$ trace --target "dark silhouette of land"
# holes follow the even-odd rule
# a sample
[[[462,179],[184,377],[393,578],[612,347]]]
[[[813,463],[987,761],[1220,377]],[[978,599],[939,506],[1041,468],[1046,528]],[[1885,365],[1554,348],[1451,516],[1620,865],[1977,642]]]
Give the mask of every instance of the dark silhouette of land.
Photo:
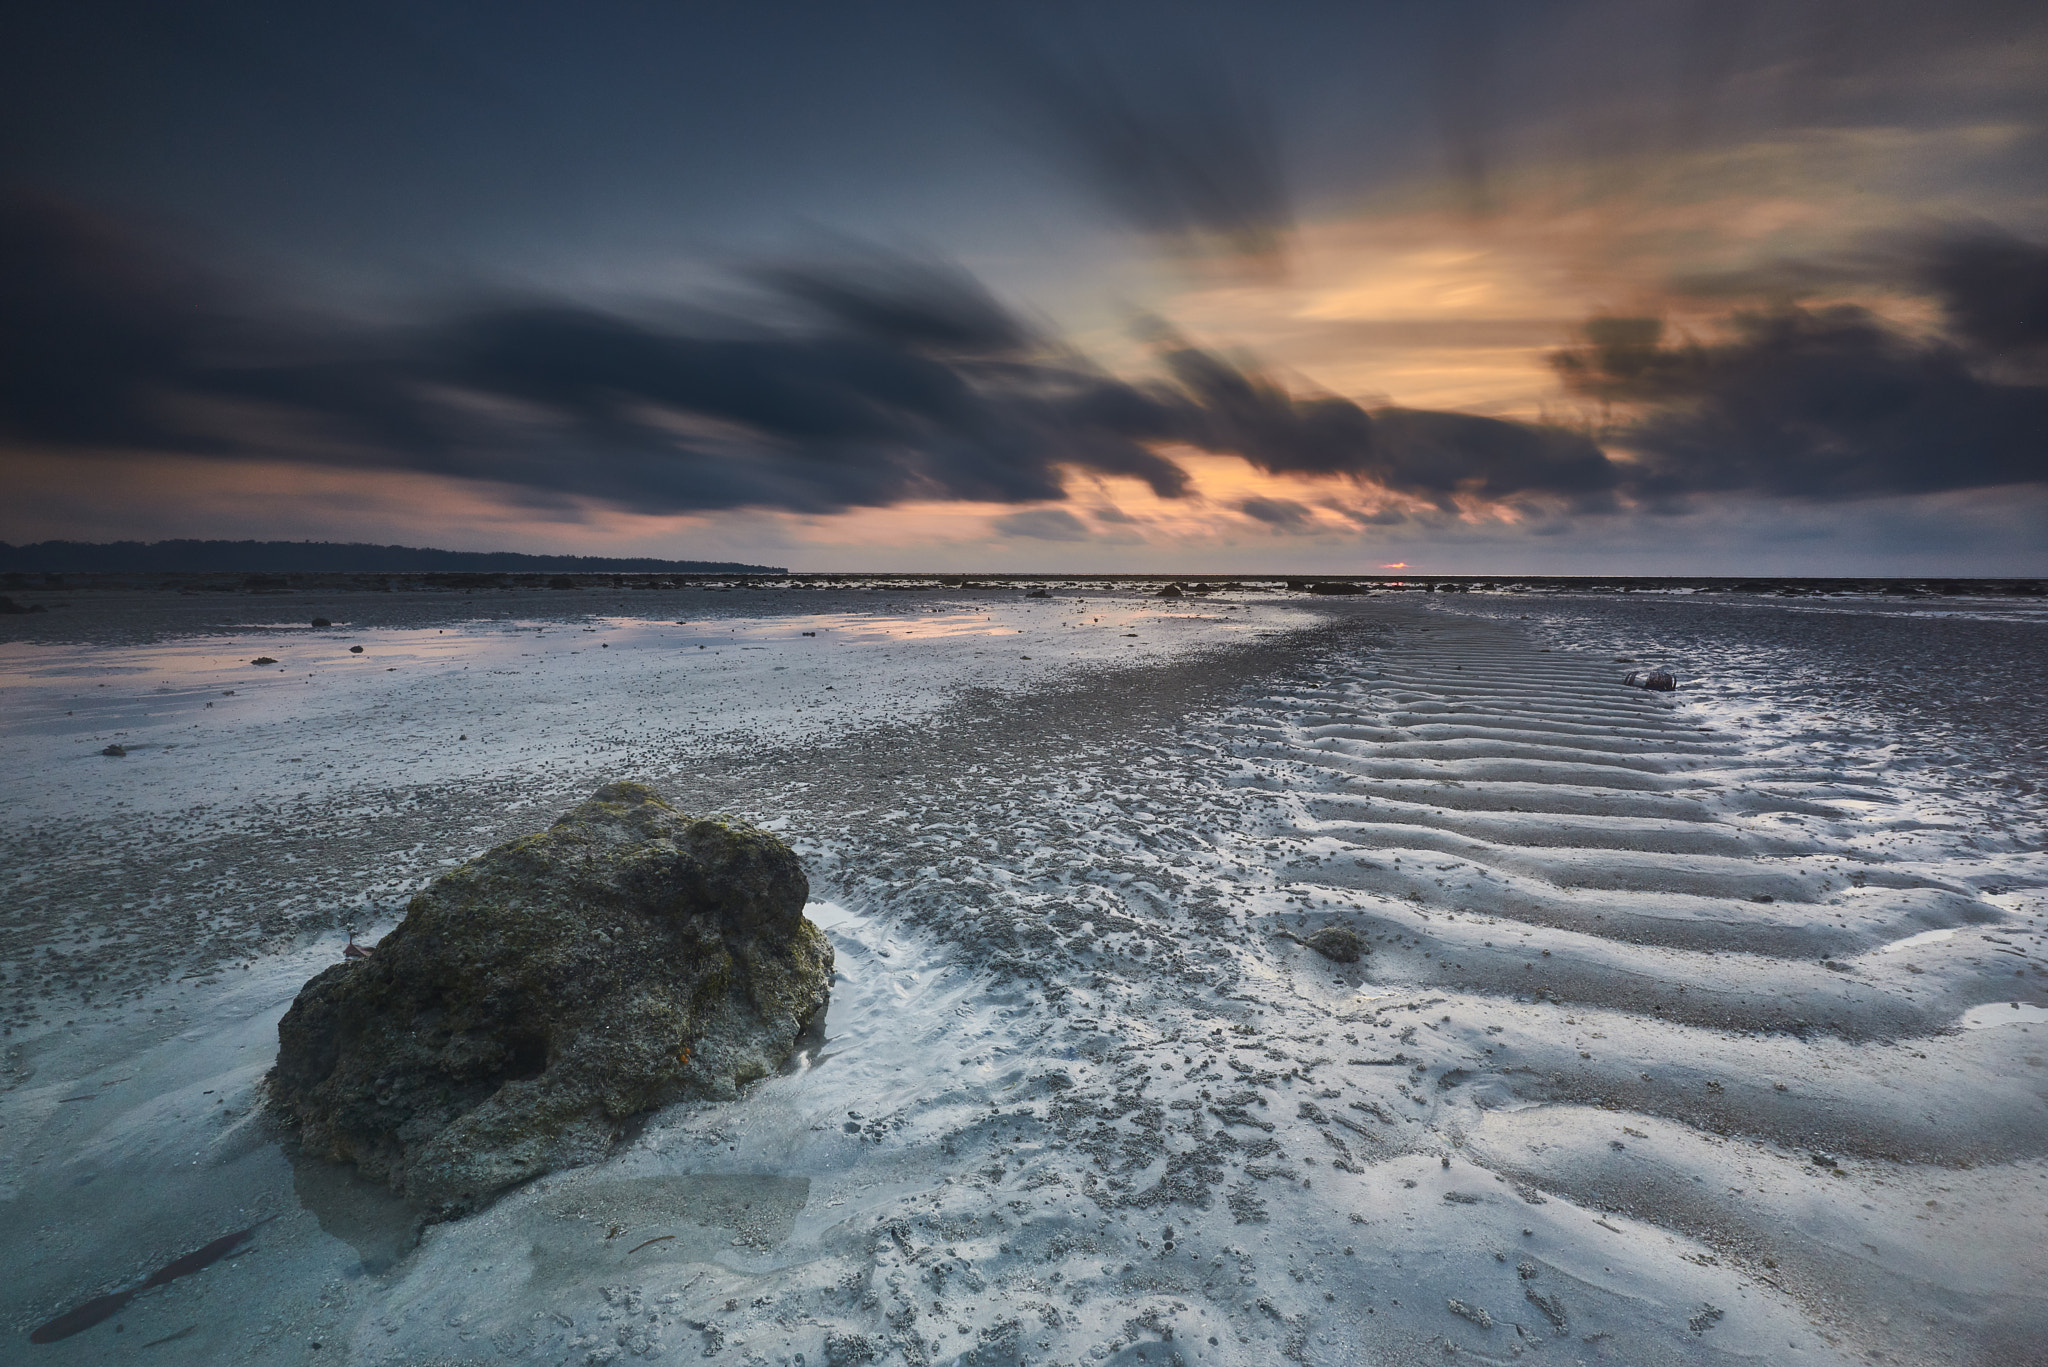
[[[642,573],[783,573],[779,567],[725,562],[457,551],[359,543],[200,540],[181,539],[156,542],[121,541],[109,543],[47,541],[21,546],[0,542],[0,571],[39,573],[370,573],[495,572]]]

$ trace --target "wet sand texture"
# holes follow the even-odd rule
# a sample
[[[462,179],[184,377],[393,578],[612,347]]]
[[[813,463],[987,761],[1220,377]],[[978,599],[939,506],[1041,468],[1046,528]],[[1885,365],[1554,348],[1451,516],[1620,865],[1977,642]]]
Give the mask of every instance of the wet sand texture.
[[[838,970],[823,1038],[739,1096],[660,1110],[608,1160],[544,1177],[423,1235],[387,1194],[290,1167],[240,1112],[269,1060],[249,1058],[320,953],[286,946],[149,1003],[159,1032],[23,1051],[0,1113],[18,1142],[6,1174],[22,1332],[190,1247],[176,1231],[242,1207],[283,1212],[257,1251],[136,1301],[122,1317],[144,1340],[201,1327],[150,1352],[157,1362],[692,1361],[1146,1363],[2026,1363],[2046,1340],[2042,906],[2039,810],[2003,795],[1988,803],[1916,747],[1934,724],[1911,712],[1790,693],[1772,618],[1705,631],[1687,606],[1321,600],[1314,624],[1234,645],[1228,638],[1105,673],[1056,634],[1088,606],[1074,594],[1035,605],[1032,680],[1003,688],[903,646],[839,661],[805,692],[883,690],[907,720],[849,709],[801,744],[732,746],[639,725],[614,701],[603,724],[635,739],[647,776],[687,810],[739,809],[799,850]],[[418,871],[496,836],[495,805],[555,800],[582,772],[533,729],[524,788],[480,773],[376,818]],[[1621,662],[1693,631],[1696,643],[1676,694],[1623,688]],[[727,720],[748,716],[738,690],[776,687],[773,656],[736,656]],[[101,1361],[111,1323],[48,1347],[49,1362]],[[128,1214],[103,1184],[145,1172],[156,1210]],[[1310,947],[1336,927],[1359,937],[1355,962]]]

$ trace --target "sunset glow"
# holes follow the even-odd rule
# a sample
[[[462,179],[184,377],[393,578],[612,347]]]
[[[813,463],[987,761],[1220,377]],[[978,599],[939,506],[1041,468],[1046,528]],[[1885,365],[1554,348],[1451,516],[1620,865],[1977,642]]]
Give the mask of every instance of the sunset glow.
[[[129,53],[186,100],[62,147],[63,175],[24,164],[4,205],[22,364],[0,410],[0,456],[13,489],[0,539],[274,535],[776,559],[815,568],[859,562],[1156,565],[1453,563],[1477,553],[1552,567],[1648,545],[1694,569],[1783,555],[1924,555],[2019,571],[2042,560],[2044,338],[2035,282],[2048,270],[2048,203],[2016,169],[2040,133],[2048,32],[2037,20],[1890,24],[1818,67],[1790,11],[1733,32],[1707,63],[1677,8],[1581,3],[1483,21],[1500,31],[1433,96],[1411,87],[1404,50],[1452,54],[1476,29],[1375,26],[1379,81],[1321,54],[1368,50],[1329,32],[1313,51],[1252,25],[1219,46],[1238,75],[1191,60],[1185,90],[1148,73],[1145,21],[1105,18],[1086,89],[1049,58],[998,117],[1047,140],[987,140],[959,89],[928,86],[885,39],[819,49],[787,127],[673,144],[632,133],[536,173],[553,196],[433,137],[379,138],[381,107],[351,120],[295,95],[273,110],[255,77],[205,78],[160,47]],[[496,58],[587,101],[677,101],[682,127],[705,114],[666,71],[590,64],[561,36]],[[912,176],[872,148],[956,105],[937,168]],[[470,94],[430,84],[412,91],[429,130],[471,127]],[[738,105],[768,97],[710,67],[699,77]],[[675,197],[673,155],[721,193]],[[531,127],[501,145],[507,166],[553,136]],[[571,99],[549,113],[573,142],[585,116]],[[1634,49],[1613,69],[1594,56],[1620,31]],[[127,98],[86,79],[71,98]],[[899,91],[831,104],[823,90]]]

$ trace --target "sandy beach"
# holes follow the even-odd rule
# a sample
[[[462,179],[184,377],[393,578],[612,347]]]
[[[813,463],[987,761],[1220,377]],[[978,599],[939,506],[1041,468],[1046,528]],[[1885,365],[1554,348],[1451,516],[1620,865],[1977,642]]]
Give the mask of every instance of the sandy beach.
[[[2031,604],[1484,594],[1313,599],[1264,586],[1169,602],[1133,588],[708,593],[299,596],[152,613],[145,593],[10,621],[0,655],[6,1036],[0,1038],[0,1316],[24,1360],[297,1363],[1550,1363],[2018,1363],[2039,1360],[2048,1269],[2048,941],[2041,704],[2010,694],[2048,659],[2048,615]],[[355,926],[374,941],[427,879],[628,776],[694,811],[736,811],[781,833],[801,854],[839,966],[824,1042],[733,1102],[656,1112],[607,1162],[544,1177],[469,1218],[425,1227],[394,1197],[283,1146],[261,1100],[279,1015]],[[30,1348],[38,1324],[259,1220],[246,1244],[82,1333]],[[1370,952],[1336,963],[1302,943],[1331,924],[1355,930]],[[1622,675],[1654,664],[1681,674],[1675,694],[1623,688]]]

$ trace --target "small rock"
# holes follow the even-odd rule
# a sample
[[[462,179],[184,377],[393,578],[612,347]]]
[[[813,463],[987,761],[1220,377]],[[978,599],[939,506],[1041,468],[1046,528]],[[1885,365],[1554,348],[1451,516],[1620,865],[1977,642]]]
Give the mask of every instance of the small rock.
[[[257,666],[264,666],[277,664],[278,662],[275,658],[266,656],[259,656],[250,661],[251,664]]]
[[[848,1332],[832,1331],[827,1334],[824,1343],[824,1356],[829,1367],[849,1367],[854,1364],[878,1360],[883,1356],[883,1345],[865,1335]]]
[[[104,756],[111,757],[125,757],[128,753],[127,747],[114,743],[106,746],[99,753]]]
[[[16,603],[10,596],[0,596],[0,615],[18,615],[47,612],[46,606],[41,604],[24,605]]]
[[[1163,598],[1180,598],[1185,596],[1184,591],[1178,583],[1169,583],[1158,590],[1156,596]]]
[[[1355,931],[1345,926],[1327,926],[1302,939],[1301,943],[1326,958],[1339,963],[1356,963],[1367,950],[1365,943]]]
[[[364,653],[364,647],[360,645],[350,646],[350,653],[355,654],[360,654]]]
[[[314,628],[327,628],[333,625],[330,619],[322,617],[316,617],[311,620],[310,626]]]

